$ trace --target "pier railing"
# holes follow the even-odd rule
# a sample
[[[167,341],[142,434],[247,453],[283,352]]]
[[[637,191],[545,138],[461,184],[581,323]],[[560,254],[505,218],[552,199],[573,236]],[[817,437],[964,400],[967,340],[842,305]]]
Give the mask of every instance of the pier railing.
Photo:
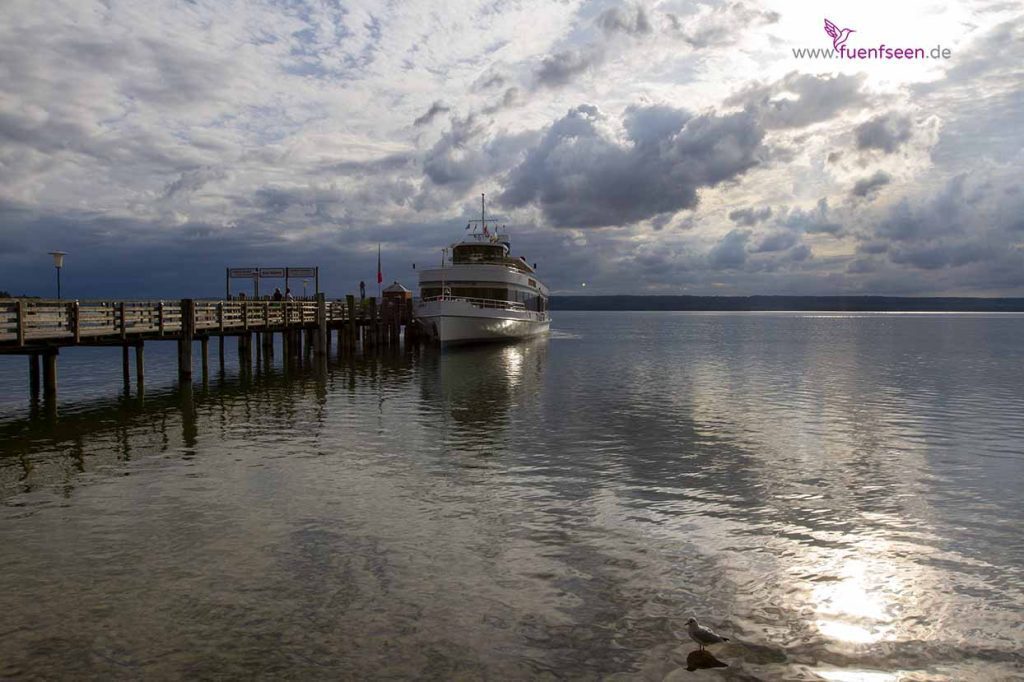
[[[76,342],[101,337],[128,337],[173,335],[181,331],[183,318],[181,300],[117,301],[75,301],[32,299],[1,299],[0,304],[0,344],[24,345],[33,342],[61,340]],[[194,318],[192,328],[196,334],[283,329],[318,324],[318,301],[244,301],[195,300],[192,307]],[[349,309],[344,301],[327,301],[325,307],[327,325],[349,320]],[[356,317],[362,319],[364,311],[356,310]]]
[[[353,295],[347,295],[345,301],[328,301],[322,293],[314,300],[291,301],[182,299],[178,300],[130,300],[100,301],[28,299],[0,299],[0,355],[20,354],[29,356],[29,386],[33,402],[38,396],[41,377],[46,405],[54,408],[57,389],[57,356],[62,348],[74,346],[121,346],[125,393],[130,387],[129,348],[135,347],[137,389],[142,395],[144,380],[144,347],[148,341],[176,341],[178,346],[178,381],[191,382],[194,341],[199,342],[203,380],[208,379],[210,339],[219,336],[218,355],[221,372],[225,365],[225,336],[237,337],[240,369],[247,372],[253,364],[253,345],[256,338],[256,357],[273,357],[273,337],[280,332],[286,362],[300,361],[306,349],[321,362],[329,356],[335,331],[339,347],[353,351],[361,338],[363,349],[385,346],[398,347],[403,329],[406,348],[419,343],[411,300],[391,299],[380,304],[373,298],[357,303]]]

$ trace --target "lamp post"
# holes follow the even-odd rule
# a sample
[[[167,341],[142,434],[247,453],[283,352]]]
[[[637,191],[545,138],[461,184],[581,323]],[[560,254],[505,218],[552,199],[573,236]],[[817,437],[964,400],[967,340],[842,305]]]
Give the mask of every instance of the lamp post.
[[[61,300],[61,279],[60,275],[63,264],[63,260],[66,253],[61,251],[48,252],[53,258],[57,276],[57,299]]]
[[[305,299],[307,296],[307,288],[309,281],[308,279],[304,279],[303,282],[303,298]]]

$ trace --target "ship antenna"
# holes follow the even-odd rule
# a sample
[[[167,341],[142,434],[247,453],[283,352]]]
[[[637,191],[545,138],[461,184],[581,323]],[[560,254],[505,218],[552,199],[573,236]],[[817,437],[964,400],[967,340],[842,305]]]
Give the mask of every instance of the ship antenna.
[[[483,192],[481,195],[481,222],[482,226],[486,226],[485,217],[485,195]]]

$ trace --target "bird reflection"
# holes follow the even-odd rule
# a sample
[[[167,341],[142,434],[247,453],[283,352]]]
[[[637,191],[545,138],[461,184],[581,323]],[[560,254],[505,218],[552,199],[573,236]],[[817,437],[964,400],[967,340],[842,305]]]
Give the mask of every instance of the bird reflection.
[[[686,659],[687,667],[686,669],[691,672],[702,669],[706,669],[728,667],[728,664],[720,660],[705,649],[697,649],[692,651],[688,654]]]

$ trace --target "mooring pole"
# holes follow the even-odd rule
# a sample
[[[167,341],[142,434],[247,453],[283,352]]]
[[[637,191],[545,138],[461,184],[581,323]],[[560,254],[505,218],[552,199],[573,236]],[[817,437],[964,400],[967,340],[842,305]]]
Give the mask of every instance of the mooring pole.
[[[181,319],[181,330],[179,338],[179,355],[178,359],[179,369],[179,381],[190,382],[192,378],[192,350],[195,328],[194,301],[190,299],[182,299],[180,303]]]
[[[55,401],[57,393],[57,364],[58,348],[49,348],[43,352],[43,379],[44,397],[46,401]]]
[[[29,371],[30,397],[33,402],[38,401],[40,390],[40,359],[38,353],[34,353],[29,356]]]
[[[122,360],[123,382],[124,390],[127,395],[130,391],[130,371],[129,346],[126,341],[122,343]]]
[[[208,359],[209,349],[209,336],[203,336],[200,341],[201,343],[201,354],[202,376],[203,383],[204,382],[208,381],[209,369],[209,363]]]
[[[136,374],[137,392],[140,398],[144,393],[144,341],[138,340],[135,346]]]

